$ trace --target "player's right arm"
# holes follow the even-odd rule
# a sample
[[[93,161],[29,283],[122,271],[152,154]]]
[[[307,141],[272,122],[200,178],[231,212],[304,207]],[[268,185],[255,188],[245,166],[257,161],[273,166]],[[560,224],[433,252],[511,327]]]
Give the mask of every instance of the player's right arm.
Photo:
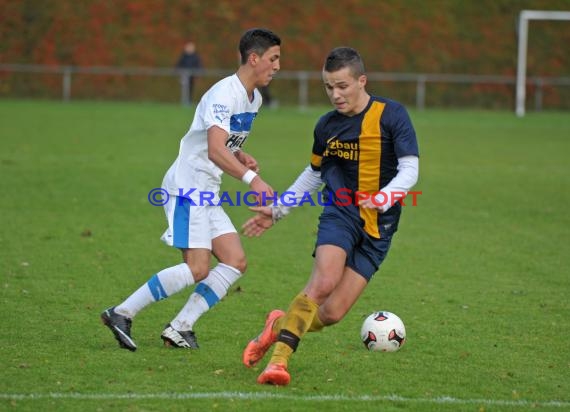
[[[250,210],[257,212],[256,215],[247,220],[242,226],[242,231],[244,235],[249,237],[258,236],[262,234],[274,224],[273,214],[271,206],[258,206],[256,207],[250,207]]]
[[[260,236],[276,222],[286,216],[290,212],[291,208],[299,205],[299,201],[307,193],[312,193],[323,185],[320,176],[320,171],[316,171],[309,165],[297,178],[284,194],[287,193],[291,195],[286,205],[280,202],[280,198],[275,204],[268,206],[258,206],[248,208],[257,214],[246,221],[242,226],[243,234],[250,237],[255,236]]]
[[[273,220],[276,222],[285,216],[290,213],[291,208],[299,206],[300,201],[305,195],[313,193],[322,186],[320,170],[314,170],[312,165],[308,165],[301,173],[294,182],[283,194],[289,194],[292,196],[287,201],[279,202],[271,206]]]
[[[321,166],[323,154],[326,148],[326,140],[322,138],[321,128],[324,122],[322,117],[318,122],[313,133],[313,146],[310,164],[301,172],[294,182],[282,195],[287,194],[291,196],[285,205],[284,199],[281,198],[271,206],[250,207],[250,210],[258,213],[243,224],[242,228],[243,232],[246,236],[259,236],[272,226],[276,222],[290,213],[292,207],[299,206],[300,201],[305,194],[314,192],[322,186],[323,182],[321,178]]]
[[[258,213],[246,221],[242,227],[243,233],[247,236],[259,236],[272,226],[276,222],[286,216],[290,211],[292,207],[299,206],[300,201],[305,194],[314,192],[322,186],[323,182],[321,178],[321,166],[323,154],[326,148],[326,140],[322,138],[321,128],[324,122],[324,117],[318,121],[313,134],[314,140],[310,164],[302,171],[291,186],[282,195],[286,194],[291,195],[286,204],[281,197],[274,205],[266,206],[250,207],[250,210]]]

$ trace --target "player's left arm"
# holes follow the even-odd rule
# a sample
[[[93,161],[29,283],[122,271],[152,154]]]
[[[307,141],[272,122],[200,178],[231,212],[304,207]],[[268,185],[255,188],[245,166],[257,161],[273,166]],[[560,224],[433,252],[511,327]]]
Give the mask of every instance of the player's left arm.
[[[259,165],[256,159],[251,155],[247,153],[240,149],[234,152],[234,156],[240,161],[240,163],[247,167],[249,169],[257,173],[259,172]]]
[[[223,129],[215,125],[207,129],[208,151],[208,158],[227,174],[245,183],[250,187],[252,191],[257,193],[257,199],[259,203],[264,192],[267,197],[272,197],[274,192],[272,187],[263,180],[256,172],[252,171],[240,162],[226,145],[228,133]]]
[[[398,162],[396,176],[385,186],[381,189],[381,193],[377,194],[374,199],[370,198],[358,203],[361,207],[378,209],[382,214],[390,209],[395,203],[404,199],[412,187],[417,183],[419,175],[419,153],[416,134],[406,109],[399,104],[393,112],[389,122],[389,126],[393,137],[394,145],[394,149]]]
[[[381,193],[376,195],[374,201],[370,198],[359,202],[359,206],[366,208],[376,208],[382,213],[386,212],[397,202],[405,198],[410,190],[417,182],[419,174],[419,157],[410,155],[398,158],[397,174],[386,186],[381,189]]]
[[[228,133],[220,127],[215,125],[207,129],[208,153],[208,158],[212,162],[226,173],[239,180],[244,175],[247,170],[226,145],[226,142],[228,138]]]

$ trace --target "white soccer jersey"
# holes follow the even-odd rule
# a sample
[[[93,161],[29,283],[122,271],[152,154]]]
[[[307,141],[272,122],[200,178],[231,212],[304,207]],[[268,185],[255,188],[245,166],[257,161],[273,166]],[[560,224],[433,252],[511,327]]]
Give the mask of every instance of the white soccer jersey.
[[[177,195],[184,194],[193,189],[189,197],[197,200],[200,192],[213,192],[217,199],[221,183],[221,178],[223,171],[208,159],[207,130],[213,126],[217,126],[227,131],[229,135],[226,145],[232,151],[240,150],[251,131],[252,124],[262,103],[261,95],[257,89],[254,90],[254,100],[250,102],[246,91],[236,73],[223,79],[212,86],[202,97],[197,107],[191,127],[181,141],[178,156],[165,175],[162,186],[170,195]]]

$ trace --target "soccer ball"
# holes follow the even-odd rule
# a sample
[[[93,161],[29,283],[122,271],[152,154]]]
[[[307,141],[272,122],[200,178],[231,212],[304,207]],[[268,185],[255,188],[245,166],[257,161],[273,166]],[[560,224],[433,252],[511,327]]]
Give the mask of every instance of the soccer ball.
[[[406,338],[406,333],[404,324],[398,316],[390,312],[382,311],[371,313],[363,322],[360,335],[362,341],[367,349],[371,351],[377,351],[394,352],[398,350],[404,345]]]

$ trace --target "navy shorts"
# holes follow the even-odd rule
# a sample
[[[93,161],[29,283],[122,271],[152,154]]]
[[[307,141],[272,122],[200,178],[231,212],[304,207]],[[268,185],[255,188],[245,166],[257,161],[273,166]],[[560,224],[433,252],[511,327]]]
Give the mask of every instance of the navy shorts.
[[[317,236],[316,247],[323,245],[334,245],[342,248],[347,254],[347,258],[346,265],[355,271],[369,281],[377,270],[385,258],[387,254],[391,244],[392,237],[396,230],[399,216],[394,216],[392,224],[388,225],[389,229],[383,231],[382,237],[378,239],[367,234],[361,226],[352,222],[333,213],[328,213],[324,212],[320,217]]]

